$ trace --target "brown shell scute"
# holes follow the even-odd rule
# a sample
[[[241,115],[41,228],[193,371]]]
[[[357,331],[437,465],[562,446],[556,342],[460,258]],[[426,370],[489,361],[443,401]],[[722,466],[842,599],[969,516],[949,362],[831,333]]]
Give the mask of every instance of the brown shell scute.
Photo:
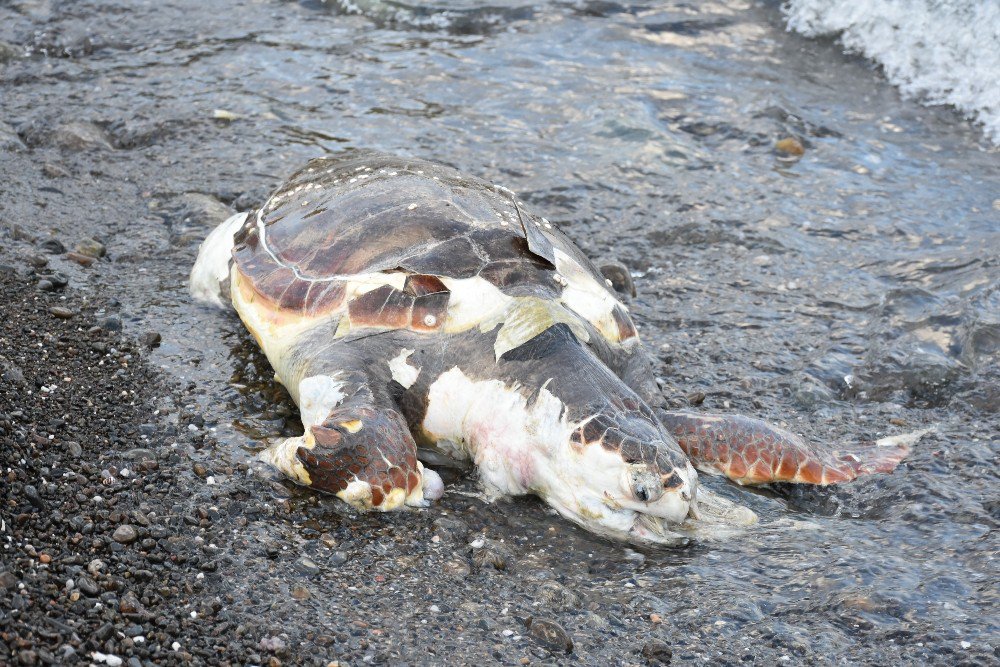
[[[403,290],[399,290],[389,285],[385,285],[360,295],[348,303],[348,315],[352,326],[363,326],[398,329],[407,328],[417,331],[434,331],[440,328],[446,319],[450,293],[441,281],[436,276],[422,275],[412,275],[407,277]]]
[[[570,262],[604,287],[604,278],[576,246],[549,222],[528,212],[511,192],[441,165],[367,152],[354,152],[341,157],[314,160],[279,188],[237,234],[233,254],[244,296],[272,308],[315,317],[346,312],[349,327],[404,328],[426,332],[439,331],[448,318],[450,294],[442,281],[481,278],[509,297],[527,297],[558,302],[568,282],[556,271],[555,260]],[[636,335],[626,310],[619,308],[601,330],[613,344]],[[397,286],[381,286],[345,302],[345,294],[356,294],[359,284],[389,282]],[[386,276],[396,273],[409,274],[403,287]]]

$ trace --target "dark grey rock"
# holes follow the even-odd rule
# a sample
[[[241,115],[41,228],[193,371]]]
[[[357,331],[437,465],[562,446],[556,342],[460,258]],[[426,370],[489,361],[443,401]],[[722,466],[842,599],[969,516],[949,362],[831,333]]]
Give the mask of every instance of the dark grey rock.
[[[319,566],[310,558],[304,556],[295,561],[295,569],[308,576],[312,576],[318,574],[320,570]]]
[[[512,551],[503,544],[497,541],[480,537],[473,540],[470,544],[472,549],[471,558],[473,570],[479,572],[485,570],[507,571],[513,569],[514,560]]]
[[[129,544],[135,541],[138,537],[138,532],[135,527],[129,524],[123,524],[116,529],[111,537],[117,542],[123,544]]]
[[[672,650],[665,642],[653,639],[647,642],[643,647],[641,651],[642,656],[651,664],[656,665],[670,665],[673,656]]]
[[[559,583],[552,581],[541,583],[536,592],[538,602],[551,610],[560,612],[572,610],[578,608],[581,602],[580,597],[571,590]]]
[[[157,332],[147,332],[141,336],[140,340],[143,345],[148,348],[151,349],[159,347],[161,340],[161,334]]]
[[[76,583],[77,587],[85,594],[89,596],[97,596],[102,591],[98,585],[92,578],[85,575],[82,575],[77,578]]]
[[[45,252],[51,254],[63,254],[67,251],[65,245],[57,239],[47,239],[41,243],[39,247]]]
[[[530,619],[529,629],[529,633],[533,638],[554,651],[561,651],[565,653],[569,653],[573,651],[574,644],[571,638],[562,626],[553,620],[547,619]]]
[[[75,316],[76,312],[69,308],[64,307],[60,306],[54,306],[49,309],[50,313],[54,316],[61,319],[69,319]]]
[[[122,321],[120,317],[116,315],[108,315],[97,320],[98,326],[99,326],[106,331],[113,332],[121,332],[123,327]]]

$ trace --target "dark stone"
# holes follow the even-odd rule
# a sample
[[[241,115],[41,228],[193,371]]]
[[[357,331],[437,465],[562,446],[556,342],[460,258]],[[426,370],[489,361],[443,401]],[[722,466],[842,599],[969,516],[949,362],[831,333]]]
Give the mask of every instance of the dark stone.
[[[561,651],[567,653],[573,652],[573,641],[561,625],[552,620],[546,619],[529,619],[529,633],[533,638],[555,651]]]
[[[106,331],[113,332],[121,332],[123,327],[121,318],[116,315],[109,315],[99,319],[96,324]]]
[[[463,521],[444,517],[436,518],[432,524],[433,532],[443,539],[447,539],[453,542],[465,542],[469,533],[469,527]]]
[[[73,317],[76,315],[75,311],[65,307],[59,306],[54,306],[49,309],[49,312],[54,316],[61,319],[68,319]]]
[[[672,650],[665,642],[653,639],[647,642],[643,647],[641,651],[642,656],[651,664],[656,665],[670,665],[673,656]]]
[[[536,592],[536,596],[539,602],[550,610],[560,612],[570,611],[579,607],[581,601],[579,596],[571,590],[559,583],[552,581],[541,583]]]
[[[472,548],[471,560],[473,568],[476,572],[492,569],[498,571],[505,571],[512,570],[513,554],[506,546],[499,542],[482,538],[478,540],[474,540]]]
[[[135,527],[129,524],[123,524],[115,530],[112,536],[115,541],[124,544],[129,544],[135,541],[138,537],[138,532]]]
[[[66,251],[64,244],[57,239],[48,239],[40,244],[40,248],[44,251],[50,254],[64,254]]]
[[[304,556],[296,561],[295,566],[296,570],[308,576],[312,576],[318,574],[320,570],[319,566],[309,558]]]
[[[88,576],[82,575],[77,578],[76,583],[78,588],[85,594],[89,596],[96,596],[102,591],[94,580]]]
[[[143,334],[140,340],[143,345],[148,348],[151,349],[159,347],[161,340],[161,334],[157,332],[148,332]]]
[[[0,588],[5,589],[13,589],[17,585],[18,581],[17,577],[11,572],[5,571],[0,573]]]

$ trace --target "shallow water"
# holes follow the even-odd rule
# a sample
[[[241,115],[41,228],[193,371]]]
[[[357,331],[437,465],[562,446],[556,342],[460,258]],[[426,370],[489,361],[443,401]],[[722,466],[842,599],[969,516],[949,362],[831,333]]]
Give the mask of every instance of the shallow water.
[[[1000,304],[1000,157],[981,134],[949,110],[908,103],[864,61],[842,55],[839,46],[786,33],[777,6],[740,1],[635,5],[602,2],[387,3],[251,2],[226,10],[203,3],[39,2],[12,2],[0,9],[0,39],[14,45],[14,57],[0,67],[3,102],[0,213],[8,250],[28,247],[18,228],[72,242],[93,235],[106,243],[112,261],[65,269],[77,289],[115,292],[130,331],[158,330],[164,341],[151,358],[187,396],[180,423],[202,414],[223,449],[251,453],[265,440],[297,429],[293,408],[234,317],[191,305],[184,285],[200,239],[229,207],[250,208],[307,158],[353,145],[436,159],[508,186],[571,235],[592,257],[622,260],[635,272],[640,295],[631,305],[646,344],[657,354],[665,397],[676,406],[703,392],[705,410],[742,412],[771,419],[818,441],[858,441],[934,426],[897,473],[831,489],[744,490],[710,479],[705,483],[759,512],[762,525],[730,540],[642,553],[599,540],[557,519],[532,499],[486,507],[473,496],[452,492],[436,511],[479,517],[492,537],[515,545],[520,567],[598,597],[615,628],[615,615],[659,613],[677,659],[848,662],[992,660],[998,647],[997,569]],[[585,660],[615,660],[634,637],[595,633],[575,653]],[[797,160],[775,152],[777,140],[797,137],[805,151]],[[362,529],[397,518],[361,517]],[[454,481],[454,489],[472,492],[473,483]]]

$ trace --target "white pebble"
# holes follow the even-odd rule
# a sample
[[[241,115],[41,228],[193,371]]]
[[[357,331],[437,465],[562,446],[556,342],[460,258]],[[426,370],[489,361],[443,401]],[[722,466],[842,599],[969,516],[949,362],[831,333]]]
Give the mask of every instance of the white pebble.
[[[91,656],[95,662],[103,663],[112,667],[118,667],[123,664],[123,660],[118,656],[111,654],[106,654],[96,651],[91,653]]]
[[[180,643],[175,641],[171,644],[171,648],[175,651],[178,651],[181,647]]]

